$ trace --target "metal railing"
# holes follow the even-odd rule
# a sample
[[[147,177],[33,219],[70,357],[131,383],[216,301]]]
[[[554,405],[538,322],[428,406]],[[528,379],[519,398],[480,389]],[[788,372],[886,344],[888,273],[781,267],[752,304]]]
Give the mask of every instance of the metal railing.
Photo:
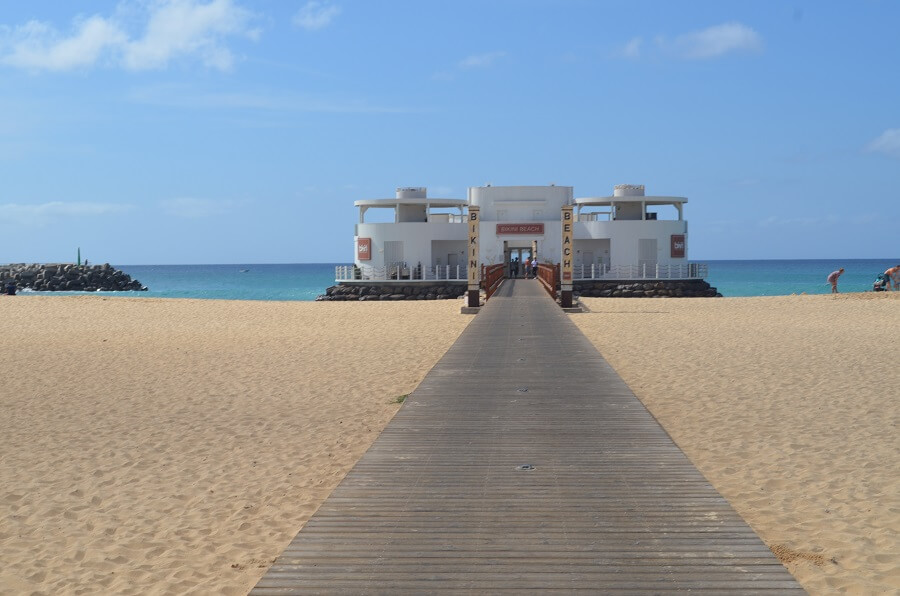
[[[687,263],[668,265],[659,264],[625,265],[574,265],[573,270],[573,280],[664,280],[703,279],[709,276],[708,263]],[[335,282],[346,281],[465,281],[467,277],[467,268],[463,265],[442,265],[430,267],[416,266],[409,267],[406,263],[399,263],[384,267],[345,265],[335,267]]]
[[[702,279],[708,277],[708,264],[702,263],[687,263],[667,265],[660,264],[650,265],[646,264],[636,265],[618,265],[614,266],[600,265],[574,265],[573,270],[573,280],[627,280],[650,279],[658,280],[669,279]]]
[[[550,264],[540,263],[538,267],[538,278],[545,289],[555,301],[557,297],[557,289],[560,283],[560,264]]]
[[[506,276],[506,267],[503,263],[488,266],[482,265],[482,280],[481,285],[485,292],[485,300],[488,300],[496,291],[500,286],[503,280]]]
[[[459,265],[449,265],[429,267],[417,266],[410,267],[405,264],[396,264],[384,267],[344,265],[335,267],[335,282],[350,281],[433,281],[456,280],[463,281],[467,280],[467,270],[465,266]]]

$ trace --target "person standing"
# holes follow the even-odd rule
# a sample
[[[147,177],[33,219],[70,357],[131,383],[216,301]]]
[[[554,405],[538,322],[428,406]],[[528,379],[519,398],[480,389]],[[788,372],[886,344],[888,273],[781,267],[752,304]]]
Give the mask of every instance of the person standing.
[[[537,277],[538,267],[538,260],[535,256],[534,260],[533,258],[531,263],[532,271],[532,275],[535,279]]]
[[[893,291],[897,291],[900,287],[900,265],[887,269],[884,273],[884,277],[886,281],[887,289],[893,289]]]
[[[524,269],[523,273],[525,278],[528,279],[531,267],[531,256],[527,257],[526,258],[524,265]]]
[[[827,278],[827,282],[832,285],[832,293],[838,293],[837,285],[838,283],[838,278],[844,273],[844,268],[840,268],[840,269],[829,274]]]

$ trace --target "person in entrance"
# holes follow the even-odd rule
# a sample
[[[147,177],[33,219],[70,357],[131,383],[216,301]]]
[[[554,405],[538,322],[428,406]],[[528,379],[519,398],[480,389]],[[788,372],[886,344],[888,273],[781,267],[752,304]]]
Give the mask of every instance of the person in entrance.
[[[532,273],[532,277],[535,278],[537,277],[538,267],[538,260],[536,256],[531,262]]]

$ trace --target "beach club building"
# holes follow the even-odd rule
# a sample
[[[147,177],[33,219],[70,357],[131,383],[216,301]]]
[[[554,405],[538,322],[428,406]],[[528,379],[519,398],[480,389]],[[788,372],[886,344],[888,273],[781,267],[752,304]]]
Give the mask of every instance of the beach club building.
[[[685,197],[646,195],[644,185],[617,184],[611,196],[575,198],[571,186],[491,186],[469,187],[467,199],[430,198],[425,187],[398,187],[395,197],[355,201],[360,215],[354,231],[355,265],[337,267],[337,282],[467,280],[470,213],[477,212],[477,251],[479,265],[521,263],[536,256],[541,263],[556,264],[563,260],[563,208],[572,208],[572,277],[577,280],[644,280],[701,279],[707,276],[707,265],[688,262],[688,225],[684,217]]]

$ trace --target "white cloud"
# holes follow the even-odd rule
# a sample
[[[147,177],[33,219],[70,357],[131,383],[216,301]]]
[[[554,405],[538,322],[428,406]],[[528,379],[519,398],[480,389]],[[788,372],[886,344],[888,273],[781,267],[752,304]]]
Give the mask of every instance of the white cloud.
[[[304,5],[293,17],[293,22],[295,26],[308,30],[319,30],[329,25],[341,12],[340,7],[332,5],[330,3],[311,0]]]
[[[491,66],[499,59],[506,56],[506,52],[500,51],[496,51],[483,54],[475,55],[471,55],[460,61],[458,65],[460,69],[485,68]]]
[[[51,24],[34,21],[13,28],[0,26],[0,63],[23,69],[58,71],[92,67],[106,58],[110,63],[132,70],[161,69],[174,59],[181,57],[194,57],[207,67],[228,70],[235,60],[223,41],[230,36],[258,37],[258,31],[251,28],[252,14],[230,0],[155,0],[141,5],[143,10],[138,21],[146,23],[140,35],[130,36],[124,23],[97,15],[76,19],[69,35],[60,34]],[[127,14],[126,4],[119,4],[117,12]]]
[[[92,17],[75,21],[73,33],[67,37],[62,37],[49,25],[36,21],[30,21],[24,25],[10,29],[4,27],[0,32],[0,61],[8,65],[29,70],[68,70],[91,66],[99,60],[104,52],[122,44],[127,38],[120,28],[112,22],[99,16]]]
[[[133,209],[133,205],[123,204],[84,202],[68,202],[55,201],[46,203],[33,205],[12,203],[0,204],[0,222],[8,222],[20,224],[41,224],[50,219],[108,215],[126,212]]]
[[[143,37],[124,45],[122,63],[127,69],[138,70],[164,68],[173,57],[197,55],[204,65],[222,70],[230,69],[233,62],[232,54],[222,43],[223,38],[233,35],[256,37],[258,32],[249,28],[251,13],[236,5],[230,0],[214,0],[206,4],[199,3],[194,0],[169,0],[159,4],[152,10]]]
[[[229,212],[234,204],[230,201],[216,201],[208,199],[182,197],[180,198],[168,199],[160,201],[160,205],[165,213],[171,216],[185,218],[201,218],[224,214]]]
[[[635,59],[640,57],[641,53],[641,48],[643,41],[641,37],[635,37],[624,45],[621,51],[623,57]]]
[[[900,158],[900,129],[886,129],[880,136],[869,143],[866,148],[869,152],[876,152],[883,153],[890,156]]]
[[[664,38],[660,39],[661,45],[666,46],[679,57],[687,59],[706,59],[718,57],[728,53],[742,51],[747,52],[760,51],[763,45],[761,37],[752,29],[740,23],[733,22],[714,26],[698,31],[679,36],[669,45]]]

